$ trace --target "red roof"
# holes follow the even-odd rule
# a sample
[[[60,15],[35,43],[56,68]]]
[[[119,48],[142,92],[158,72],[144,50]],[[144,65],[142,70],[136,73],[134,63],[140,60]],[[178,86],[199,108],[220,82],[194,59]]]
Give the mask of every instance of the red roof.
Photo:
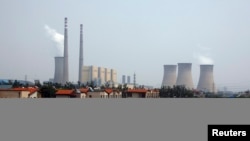
[[[89,89],[85,88],[81,88],[80,91],[82,93],[87,93]]]
[[[148,91],[144,89],[130,89],[126,92],[133,93],[146,93]]]
[[[36,88],[31,87],[27,88],[18,88],[4,89],[0,89],[0,90],[5,91],[29,91],[30,92],[29,95],[35,93],[33,92],[37,92],[38,89]]]
[[[113,92],[113,90],[111,89],[105,89],[104,91],[109,94]]]
[[[74,94],[74,90],[58,90],[56,93],[56,95],[73,95]]]
[[[152,90],[148,90],[150,93],[150,91],[155,92],[159,92],[159,90],[158,89],[154,89]]]

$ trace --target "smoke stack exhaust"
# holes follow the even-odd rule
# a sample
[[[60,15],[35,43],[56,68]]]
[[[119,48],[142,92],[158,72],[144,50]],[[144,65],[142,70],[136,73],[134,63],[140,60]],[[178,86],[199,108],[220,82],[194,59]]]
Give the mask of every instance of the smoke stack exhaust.
[[[67,27],[68,29],[67,24],[67,18],[65,18],[65,22],[64,37],[64,64],[63,68],[64,66],[63,71],[63,84],[67,84],[65,83],[69,81],[69,77],[68,64],[68,34]]]
[[[83,60],[83,26],[81,23],[80,28],[80,43],[79,58],[79,76],[78,80],[81,84],[82,82],[82,74]]]

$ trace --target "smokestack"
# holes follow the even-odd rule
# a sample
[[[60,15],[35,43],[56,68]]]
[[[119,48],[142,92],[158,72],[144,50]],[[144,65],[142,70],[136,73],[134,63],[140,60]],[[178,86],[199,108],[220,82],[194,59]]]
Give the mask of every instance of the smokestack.
[[[62,84],[63,82],[63,71],[64,57],[55,57],[55,66],[54,79],[54,83],[58,83]]]
[[[162,86],[166,86],[173,87],[176,83],[176,71],[177,65],[164,65],[164,73],[163,77]]]
[[[136,74],[134,72],[134,88],[136,88]]]
[[[127,76],[127,84],[130,84],[130,76]]]
[[[126,82],[126,76],[124,75],[122,75],[122,84],[125,84]]]
[[[216,92],[215,87],[214,81],[213,70],[213,65],[200,65],[200,76],[197,88],[198,90],[202,90],[202,91],[215,93]]]
[[[194,88],[193,83],[191,70],[192,68],[192,64],[190,63],[178,63],[178,74],[177,78],[176,85],[183,85],[187,88],[190,89]]]
[[[83,26],[81,23],[80,28],[80,43],[79,58],[79,76],[78,80],[81,84],[82,82],[82,74],[83,60],[83,31],[82,30]]]
[[[69,81],[69,77],[68,66],[68,38],[67,23],[67,18],[65,18],[65,22],[64,37],[64,61],[63,65],[64,63],[63,68],[64,66],[63,71],[63,83],[61,84],[64,84]]]

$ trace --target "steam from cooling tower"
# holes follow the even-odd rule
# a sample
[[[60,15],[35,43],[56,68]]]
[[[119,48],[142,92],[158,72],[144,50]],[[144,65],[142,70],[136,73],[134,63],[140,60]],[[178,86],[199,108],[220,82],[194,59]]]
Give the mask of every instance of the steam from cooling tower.
[[[215,63],[214,62],[212,58],[211,59],[210,51],[211,53],[211,48],[206,47],[199,45],[198,46],[198,51],[194,52],[193,57],[199,61],[199,64],[206,64],[210,65]]]
[[[197,54],[194,54],[194,58],[197,59],[198,59],[199,63],[202,64],[213,64],[214,63],[213,60],[209,57],[205,55],[199,54],[195,53]]]
[[[58,52],[56,55],[61,56],[63,56],[63,52],[64,48],[63,50],[64,42],[64,35],[63,35],[59,33],[54,29],[50,27],[47,25],[45,25],[44,28],[52,41],[56,44],[56,48]]]

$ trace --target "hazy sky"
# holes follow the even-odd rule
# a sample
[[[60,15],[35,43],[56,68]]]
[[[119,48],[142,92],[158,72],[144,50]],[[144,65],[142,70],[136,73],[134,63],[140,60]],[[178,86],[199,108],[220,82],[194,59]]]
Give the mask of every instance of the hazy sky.
[[[9,79],[24,79],[26,74],[31,82],[36,79],[43,81],[54,77],[54,56],[59,55],[61,45],[56,43],[54,39],[60,42],[63,38],[64,26],[64,17],[68,17],[68,25],[69,65],[70,81],[77,81],[78,76],[79,44],[79,40],[80,24],[83,24],[84,36],[84,64],[106,67],[116,69],[118,73],[118,80],[120,83],[122,74],[133,76],[134,71],[137,76],[137,83],[147,85],[160,86],[162,82],[164,64],[175,64],[183,62],[188,62],[192,63],[193,80],[195,85],[197,85],[199,76],[199,63],[214,63],[214,76],[217,87],[222,91],[224,86],[229,90],[242,90],[250,88],[250,14],[250,0],[129,0],[45,0],[41,1],[27,0],[1,0],[0,11],[0,25],[1,29],[0,36],[0,46],[1,50],[0,61],[0,78]]]

